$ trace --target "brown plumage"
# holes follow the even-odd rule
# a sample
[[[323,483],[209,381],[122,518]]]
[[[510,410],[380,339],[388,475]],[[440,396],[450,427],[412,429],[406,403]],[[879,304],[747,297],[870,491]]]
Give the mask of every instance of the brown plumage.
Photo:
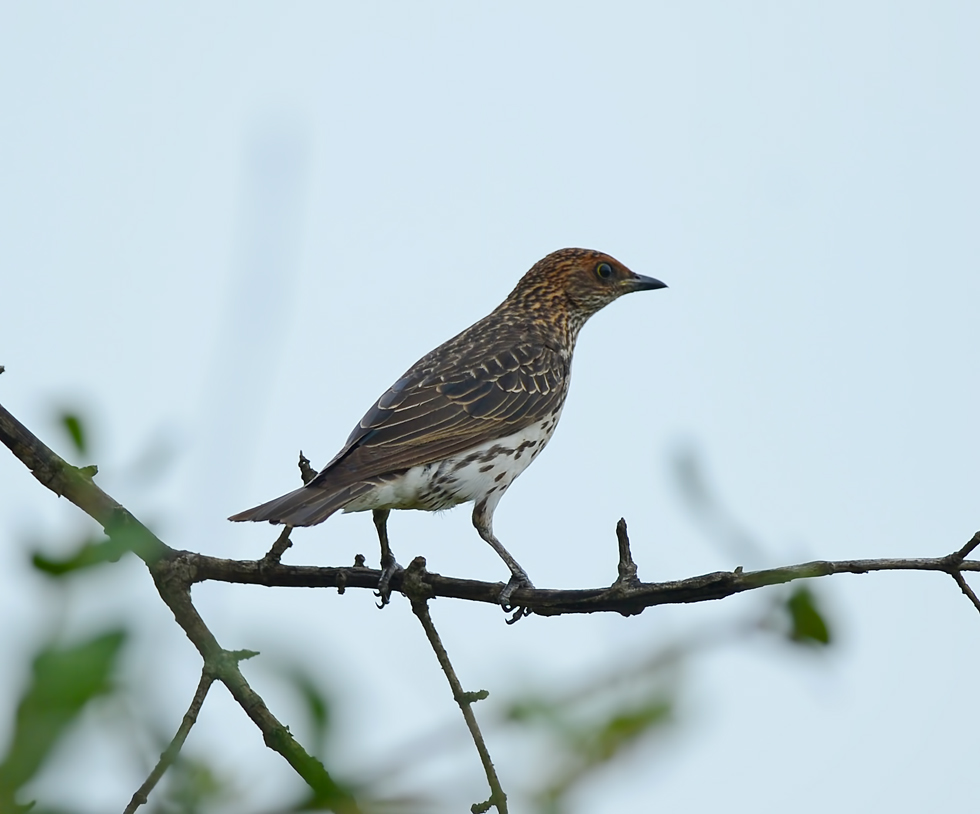
[[[586,249],[562,249],[547,256],[531,268],[496,310],[417,361],[366,413],[332,461],[306,486],[230,518],[303,526],[318,524],[335,512],[373,510],[382,546],[383,598],[387,600],[387,583],[398,567],[387,544],[386,521],[390,509],[438,510],[474,500],[473,524],[511,568],[512,578],[500,599],[505,606],[516,587],[531,584],[523,570],[492,534],[492,513],[504,491],[547,443],[558,421],[568,388],[571,360],[578,333],[590,316],[625,293],[666,287],[660,281],[635,274],[609,255]]]

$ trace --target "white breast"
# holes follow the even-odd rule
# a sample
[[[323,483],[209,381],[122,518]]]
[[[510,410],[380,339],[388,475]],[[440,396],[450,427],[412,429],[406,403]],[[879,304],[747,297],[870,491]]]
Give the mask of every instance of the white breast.
[[[433,511],[447,509],[462,503],[487,499],[492,508],[508,487],[542,450],[552,435],[560,415],[560,410],[545,419],[508,436],[482,443],[464,452],[446,460],[412,468],[396,476],[382,478],[374,490],[344,507],[345,513],[372,509],[417,509]]]

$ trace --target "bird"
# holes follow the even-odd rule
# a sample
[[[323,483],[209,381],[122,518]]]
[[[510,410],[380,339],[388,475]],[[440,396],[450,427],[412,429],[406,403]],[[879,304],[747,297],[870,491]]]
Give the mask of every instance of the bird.
[[[568,392],[572,359],[580,330],[591,316],[626,293],[667,288],[660,280],[635,273],[608,254],[589,249],[567,248],[550,253],[531,267],[497,309],[416,361],[368,410],[333,459],[303,487],[230,517],[231,521],[261,521],[297,527],[316,526],[336,512],[372,511],[381,549],[380,607],[389,602],[391,578],[401,569],[391,550],[386,527],[391,509],[439,511],[473,501],[472,523],[481,538],[491,546],[512,572],[499,596],[498,601],[508,613],[515,590],[534,587],[526,572],[493,533],[493,516],[498,503],[513,482],[540,453],[555,432]],[[514,620],[524,614],[519,607]]]

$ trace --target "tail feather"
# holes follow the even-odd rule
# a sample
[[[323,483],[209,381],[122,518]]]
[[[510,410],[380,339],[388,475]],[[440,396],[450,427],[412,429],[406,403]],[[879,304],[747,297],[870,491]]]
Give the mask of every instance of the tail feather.
[[[312,486],[305,486],[258,506],[229,517],[230,521],[267,521],[271,523],[295,526],[311,526],[322,522],[356,498],[370,491],[374,485],[367,483],[354,483],[336,492],[322,489]]]

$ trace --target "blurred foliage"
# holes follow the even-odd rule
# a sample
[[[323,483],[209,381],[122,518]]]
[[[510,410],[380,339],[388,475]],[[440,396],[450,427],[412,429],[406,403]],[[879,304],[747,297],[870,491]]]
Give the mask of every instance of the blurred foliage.
[[[307,713],[306,720],[313,730],[313,741],[316,745],[316,751],[323,755],[328,747],[327,738],[330,730],[332,705],[325,690],[319,685],[313,676],[300,666],[296,666],[285,675],[287,681],[304,704]]]
[[[60,415],[60,422],[62,426],[67,432],[77,451],[82,454],[86,453],[88,444],[87,441],[87,434],[84,423],[78,414],[73,412],[65,411]]]
[[[786,602],[786,606],[792,623],[789,634],[792,641],[805,644],[824,645],[830,644],[831,638],[828,626],[822,614],[818,608],[818,599],[812,590],[804,585],[793,589]]]
[[[515,720],[521,720],[525,725],[536,724],[543,726],[552,736],[551,762],[555,765],[541,777],[536,795],[538,810],[543,814],[558,814],[568,810],[568,797],[573,790],[590,779],[595,772],[670,723],[674,704],[673,693],[654,693],[638,703],[617,704],[582,721],[575,707],[544,701],[523,704],[514,710]]]
[[[49,557],[38,551],[32,554],[32,564],[37,570],[51,577],[60,577],[101,564],[117,562],[130,548],[118,535],[115,539],[104,538],[98,539],[88,538],[78,545],[71,555],[61,558]]]
[[[7,749],[0,765],[0,813],[30,811],[34,814],[73,814],[45,804],[43,797],[49,783],[54,788],[59,781],[43,774],[67,734],[78,724],[83,709],[97,699],[127,701],[126,688],[117,673],[137,633],[115,625],[96,633],[81,643],[70,646],[51,642],[41,645],[33,657],[29,680],[18,702]],[[231,797],[232,786],[228,779],[217,776],[206,761],[182,751],[151,798],[147,811],[156,814],[202,814]],[[96,566],[117,562],[131,547],[119,533],[111,539],[102,535],[85,538],[67,556],[47,556],[36,543],[31,558],[34,569],[50,577],[66,603],[73,590],[86,589],[80,577]],[[77,411],[65,410],[59,416],[58,425],[66,431],[77,453],[84,454],[90,449],[87,423]],[[145,737],[159,744],[159,753],[146,757],[154,761],[173,735],[152,735],[156,726],[149,715],[134,722]],[[31,793],[40,799],[31,802],[17,801],[25,786],[33,781]],[[94,466],[82,471],[96,472]],[[120,727],[119,738],[126,737]]]
[[[535,731],[545,736],[548,745],[546,765],[543,761],[532,793],[535,809],[542,814],[561,814],[571,810],[571,796],[605,767],[657,736],[664,737],[676,720],[681,672],[695,642],[680,646],[664,646],[630,664],[622,663],[593,675],[571,688],[529,694],[511,702],[504,719],[525,729],[525,735]]]
[[[0,811],[17,810],[15,798],[18,791],[33,778],[70,725],[90,701],[112,690],[111,677],[127,635],[121,628],[98,635],[76,646],[66,647],[47,645],[38,652],[33,661],[31,680],[18,704],[11,742],[0,766]]]
[[[218,804],[235,799],[230,780],[220,776],[204,761],[187,755],[182,752],[174,763],[168,770],[165,783],[151,795],[149,812],[153,814],[204,814]]]

